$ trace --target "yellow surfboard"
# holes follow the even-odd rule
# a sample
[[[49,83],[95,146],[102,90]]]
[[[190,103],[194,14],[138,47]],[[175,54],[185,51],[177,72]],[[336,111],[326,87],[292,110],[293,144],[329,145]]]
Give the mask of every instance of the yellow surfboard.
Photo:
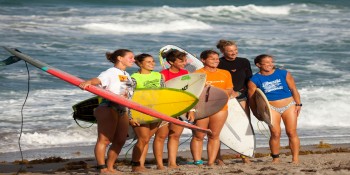
[[[171,88],[157,88],[153,89],[139,89],[135,90],[132,100],[133,101],[142,105],[153,109],[157,111],[172,117],[175,117],[185,113],[194,107],[198,103],[198,98],[192,94],[185,91],[180,90]],[[93,114],[94,109],[102,102],[102,98],[96,96],[83,101],[76,104],[72,106],[73,110],[74,110],[73,117],[76,120],[80,120],[88,122],[95,122],[96,120]],[[133,118],[137,120],[140,124],[151,123],[160,121],[160,119],[142,113],[135,110],[131,110],[131,114]]]
[[[169,116],[174,117],[180,116],[180,115],[185,113],[194,107],[194,105],[198,103],[198,98],[192,94],[182,90],[170,88],[159,88],[155,89],[139,89],[135,90],[132,100],[145,106],[149,107]],[[157,122],[162,120],[159,119],[134,110],[131,110],[131,114],[133,118],[137,120],[140,124]]]

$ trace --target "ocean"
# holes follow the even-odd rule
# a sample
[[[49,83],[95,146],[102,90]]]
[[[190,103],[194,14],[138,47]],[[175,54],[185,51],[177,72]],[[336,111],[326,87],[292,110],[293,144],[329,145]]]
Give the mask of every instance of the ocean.
[[[95,77],[102,71],[112,66],[105,58],[105,52],[121,48],[131,49],[135,54],[150,53],[157,61],[156,71],[161,70],[158,60],[159,49],[167,44],[177,45],[196,55],[206,49],[214,49],[218,39],[236,40],[239,50],[239,56],[249,58],[254,72],[258,71],[252,61],[256,55],[265,53],[275,56],[277,66],[283,67],[292,73],[300,93],[303,105],[298,121],[298,131],[302,145],[317,144],[321,141],[332,144],[350,143],[350,108],[349,104],[350,88],[350,2],[323,0],[316,1],[302,0],[263,1],[259,0],[241,1],[221,0],[187,1],[183,0],[175,1],[165,0],[139,1],[55,0],[48,1],[42,0],[0,0],[0,45],[15,48],[30,56],[57,68],[84,79]],[[93,149],[96,138],[96,125],[80,122],[85,128],[79,127],[72,118],[72,105],[93,96],[93,95],[54,77],[30,65],[28,75],[25,62],[21,61],[17,63],[0,68],[0,149],[0,161],[21,160],[20,147],[23,152],[24,158],[28,160],[55,156],[65,158],[93,157]],[[256,135],[256,147],[268,147],[268,131],[266,126],[252,117],[252,122]],[[179,150],[189,150],[190,131],[185,129]],[[2,60],[11,55],[0,47],[0,59]],[[121,154],[131,154],[129,150],[133,143],[128,142]],[[288,145],[288,140],[284,132],[281,141],[281,145]],[[22,123],[23,113],[23,129],[19,146],[18,142]],[[21,114],[22,105],[25,101],[29,87],[29,94]],[[127,71],[131,73],[137,70],[135,66]]]

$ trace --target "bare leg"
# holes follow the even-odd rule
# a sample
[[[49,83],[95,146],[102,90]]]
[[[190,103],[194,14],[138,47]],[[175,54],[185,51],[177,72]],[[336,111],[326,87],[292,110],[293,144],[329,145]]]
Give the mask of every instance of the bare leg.
[[[203,140],[206,134],[202,132],[197,131],[193,131],[193,133],[194,133],[190,143],[191,153],[193,157],[193,160],[196,161],[201,160],[202,158],[203,144]],[[208,128],[209,118],[208,116],[207,118],[201,119],[196,121],[195,125],[204,128]]]
[[[141,156],[140,161],[141,166],[145,167],[143,166],[145,166],[145,162],[148,152],[149,146],[149,142],[152,137],[158,129],[159,123],[154,123],[150,124],[150,132],[148,140],[148,144],[146,144],[144,148]]]
[[[298,164],[299,162],[299,157],[300,141],[297,132],[297,116],[295,112],[294,113],[294,108],[296,107],[292,106],[282,114],[282,119],[285,125],[286,133],[289,139],[289,146],[291,150],[293,158],[292,159],[292,163]]]
[[[163,161],[163,157],[164,143],[166,138],[167,138],[169,131],[169,124],[168,124],[164,126],[160,127],[156,133],[155,138],[153,144],[153,151],[157,164],[157,169],[161,169],[160,170],[164,169]]]
[[[220,151],[221,147],[221,143],[216,157],[216,161],[217,165],[221,166],[225,165],[225,164],[221,155],[221,149]]]
[[[210,134],[208,134],[208,142],[207,146],[208,158],[208,165],[210,166],[214,164],[220,147],[220,141],[219,136],[222,128],[227,118],[228,112],[229,111],[220,111],[215,114],[209,117],[209,129],[211,129],[212,133]]]
[[[179,143],[179,140],[184,128],[180,126],[174,124],[170,124],[169,134],[168,139],[168,145],[167,143],[168,149],[168,167],[171,168],[177,168],[176,160]]]
[[[94,115],[96,116],[97,122],[98,136],[94,151],[95,153],[96,160],[98,165],[106,165],[105,158],[106,150],[108,145],[112,142],[115,137],[116,127],[118,124],[118,116],[115,116],[111,108],[105,107],[98,107],[95,111]],[[102,173],[111,173],[117,171],[113,168],[113,164],[107,162],[107,168],[104,168],[100,169],[101,174]]]
[[[271,151],[271,154],[276,155],[278,155],[280,151],[280,145],[281,129],[280,125],[281,119],[281,117],[279,113],[273,110],[272,109],[273,124],[272,122],[273,127],[270,127],[270,132],[271,134],[269,143]],[[278,158],[273,158],[273,163],[279,163],[280,161],[280,159]]]
[[[148,144],[150,136],[150,125],[148,124],[142,124],[144,125],[137,126],[133,128],[138,139],[133,149],[132,156],[132,162],[140,162],[140,166],[132,166],[132,171],[135,172],[139,172],[146,171],[146,169],[144,166],[144,161],[143,159],[143,164],[141,164],[141,158],[145,148],[147,147],[148,150]]]
[[[112,168],[117,159],[122,148],[125,143],[127,136],[129,124],[129,120],[127,114],[123,114],[125,115],[118,117],[118,120],[115,133],[114,132],[114,137],[112,143],[112,144],[109,149],[108,153],[107,166],[109,167],[111,166]],[[112,112],[116,113],[114,110]],[[113,172],[116,172],[116,170],[114,169],[115,171]]]

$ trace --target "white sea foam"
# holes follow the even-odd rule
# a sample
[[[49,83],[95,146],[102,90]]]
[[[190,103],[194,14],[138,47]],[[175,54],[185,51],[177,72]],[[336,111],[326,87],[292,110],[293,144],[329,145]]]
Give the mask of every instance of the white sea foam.
[[[331,126],[350,127],[350,121],[349,117],[350,110],[348,100],[349,95],[350,97],[349,87],[341,87],[336,86],[332,87],[324,87],[304,88],[299,91],[302,97],[302,101],[304,105],[298,122],[300,127],[319,126]]]
[[[166,22],[160,23],[150,23],[144,24],[146,23],[139,24],[141,23],[136,23],[132,24],[132,23],[125,24],[121,23],[94,23],[82,25],[81,27],[90,30],[88,31],[92,31],[96,34],[107,34],[105,33],[114,34],[135,33],[139,34],[152,33],[175,32],[189,30],[204,30],[213,28],[209,25],[199,21],[193,20],[176,20],[165,23]]]

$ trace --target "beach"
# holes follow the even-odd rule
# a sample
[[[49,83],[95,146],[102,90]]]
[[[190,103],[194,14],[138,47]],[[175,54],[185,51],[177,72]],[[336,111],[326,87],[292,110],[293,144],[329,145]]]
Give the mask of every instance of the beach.
[[[304,0],[257,1],[206,0],[198,1],[176,0],[133,1],[53,0],[49,1],[35,0],[2,0],[0,4],[0,46],[16,48],[25,54],[82,79],[90,79],[113,65],[106,60],[105,53],[124,48],[131,50],[136,54],[145,53],[152,55],[157,62],[155,71],[162,71],[158,58],[160,48],[169,45],[176,45],[197,56],[204,50],[209,49],[217,50],[215,46],[220,39],[235,40],[238,46],[240,57],[248,58],[254,74],[259,70],[254,64],[254,58],[261,54],[275,55],[277,67],[282,67],[292,73],[301,96],[303,106],[298,121],[298,133],[302,147],[299,165],[291,165],[291,155],[281,155],[281,163],[277,165],[270,163],[268,144],[269,133],[267,125],[263,124],[252,116],[251,122],[256,138],[256,157],[251,159],[253,163],[249,165],[242,164],[238,156],[231,150],[224,150],[226,166],[209,168],[185,164],[191,156],[188,141],[192,133],[186,130],[180,139],[179,156],[180,169],[161,171],[156,171],[151,150],[148,159],[149,174],[349,174],[350,119],[349,115],[350,77],[350,34],[349,29],[350,1],[339,1],[320,0],[316,2]],[[96,164],[93,151],[97,136],[97,125],[74,121],[72,115],[73,111],[72,106],[94,95],[48,74],[30,65],[26,66],[24,60],[13,64],[0,67],[0,159],[0,174],[16,174],[21,167],[18,163],[21,159],[20,150],[26,160],[21,174],[94,174]],[[119,161],[130,162],[132,144],[127,142],[121,153]],[[281,144],[284,149],[289,143],[282,124]],[[125,164],[116,167],[126,174],[131,174],[131,166]],[[0,61],[8,58],[11,54],[0,48]],[[139,70],[135,65],[126,71],[131,74]],[[316,148],[321,140],[325,143],[324,148]],[[281,152],[290,152],[287,148]]]
[[[350,144],[335,144],[333,145],[321,142],[315,145],[301,146],[300,155],[300,163],[296,165],[291,163],[291,159],[290,150],[286,147],[281,147],[280,164],[271,163],[271,158],[269,155],[269,148],[257,148],[255,154],[255,158],[251,158],[251,164],[243,164],[238,154],[231,150],[222,150],[222,153],[225,165],[219,167],[218,165],[210,167],[204,165],[200,166],[186,164],[191,161],[191,155],[189,151],[180,151],[178,154],[178,160],[179,168],[175,169],[157,170],[153,159],[153,155],[149,154],[146,161],[146,166],[148,171],[142,174],[229,174],[350,174]],[[95,169],[96,163],[94,158],[64,159],[57,157],[50,157],[50,158],[26,161],[20,166],[19,161],[9,162],[0,162],[0,169],[2,174],[14,174],[20,170],[20,174],[97,174]],[[131,172],[130,157],[125,158],[121,155],[116,164],[117,169],[123,172],[123,174],[140,174]],[[203,155],[203,160],[206,161],[206,155],[204,150]],[[164,154],[164,158],[168,157]]]

